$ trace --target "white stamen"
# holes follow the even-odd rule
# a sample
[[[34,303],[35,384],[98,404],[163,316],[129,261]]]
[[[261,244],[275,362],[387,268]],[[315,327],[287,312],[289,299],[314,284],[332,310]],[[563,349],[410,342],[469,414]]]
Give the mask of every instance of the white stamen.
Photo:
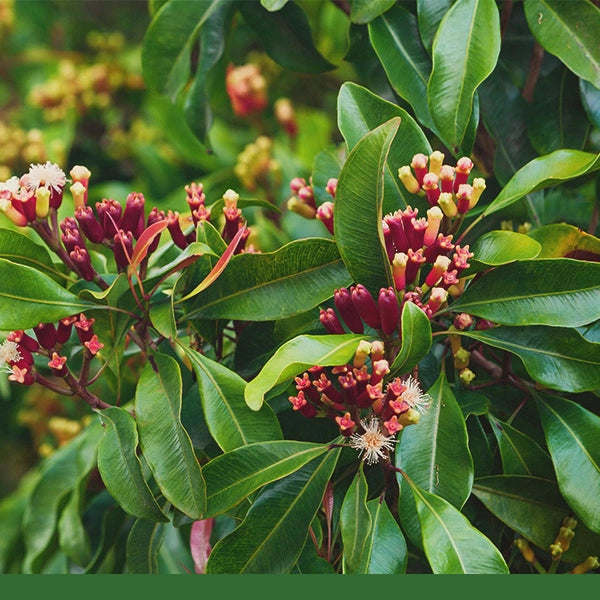
[[[392,437],[394,436],[387,437],[381,432],[379,420],[374,416],[368,421],[361,421],[361,425],[365,430],[363,434],[356,433],[351,436],[349,442],[351,447],[359,451],[359,456],[369,465],[374,464],[386,456],[385,451],[390,451],[394,448],[393,444],[398,441]]]
[[[28,173],[22,176],[20,183],[30,192],[35,191],[42,186],[52,189],[57,192],[60,192],[66,183],[66,176],[62,169],[56,164],[48,161],[44,164],[31,164]]]

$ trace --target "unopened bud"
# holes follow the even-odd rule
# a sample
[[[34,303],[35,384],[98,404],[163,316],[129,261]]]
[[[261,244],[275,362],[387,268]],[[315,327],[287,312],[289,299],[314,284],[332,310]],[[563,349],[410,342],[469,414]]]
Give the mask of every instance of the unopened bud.
[[[403,184],[409,193],[414,194],[418,194],[421,187],[419,181],[415,177],[411,171],[410,166],[403,166],[398,169],[398,176],[400,180]]]
[[[288,210],[300,215],[305,218],[310,219],[315,218],[317,213],[316,209],[303,202],[294,196],[288,200],[287,205]]]
[[[86,203],[86,189],[81,182],[77,182],[72,185],[69,189],[73,197],[74,204],[75,210],[83,207]]]
[[[476,376],[475,373],[468,368],[465,368],[459,372],[459,378],[462,384],[468,386],[473,380]]]
[[[486,184],[484,178],[475,178],[472,183],[472,190],[469,207],[469,210],[473,208],[478,202],[481,195],[486,188]]]
[[[370,343],[365,340],[361,340],[358,346],[353,359],[353,367],[359,369],[365,364],[367,358],[371,352],[372,347]]]
[[[442,152],[436,150],[430,155],[429,160],[429,171],[439,176],[442,167],[445,156]]]
[[[444,214],[446,216],[450,218],[455,217],[458,211],[455,203],[453,199],[452,194],[448,193],[440,193],[437,202]]]
[[[50,204],[50,191],[45,187],[41,186],[35,191],[36,201],[35,209],[36,211],[36,216],[43,219],[48,215]]]
[[[424,175],[428,172],[427,171],[428,158],[425,154],[419,153],[414,155],[411,162],[411,166],[415,174],[417,180],[420,186],[422,184]]]
[[[570,572],[572,574],[584,574],[588,572],[593,569],[596,569],[600,567],[600,563],[597,556],[590,556],[581,563],[573,568]]]
[[[454,355],[454,367],[458,370],[464,369],[468,367],[471,353],[465,349],[461,347]]]

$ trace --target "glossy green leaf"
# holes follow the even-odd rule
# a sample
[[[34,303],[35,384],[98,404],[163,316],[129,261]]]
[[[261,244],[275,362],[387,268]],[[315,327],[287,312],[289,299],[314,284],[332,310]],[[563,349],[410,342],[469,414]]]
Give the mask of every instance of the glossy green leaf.
[[[470,268],[462,274],[468,275],[494,267],[515,261],[536,258],[541,252],[541,245],[527,235],[507,230],[494,230],[484,234],[477,239],[470,248],[475,256],[469,260]]]
[[[432,47],[433,41],[441,21],[452,4],[451,0],[417,0],[417,11],[419,32],[424,46],[430,52]]]
[[[185,320],[200,318],[213,319],[218,318],[263,321],[284,318],[315,307],[330,297],[334,289],[348,285],[351,281],[334,242],[323,238],[309,238],[290,242],[275,252],[255,253],[244,253],[234,256],[227,267],[213,284],[186,304]]]
[[[413,493],[423,533],[423,544],[426,556],[434,574],[509,574],[508,568],[500,552],[488,538],[470,524],[466,517],[447,501],[422,489],[407,479]]]
[[[578,78],[566,68],[561,66],[537,81],[530,114],[529,125],[529,137],[533,146],[540,155],[546,154],[562,148],[569,148],[582,150],[585,144],[590,126],[581,103],[578,87]]]
[[[546,552],[554,541],[564,518],[571,515],[572,511],[566,504],[560,494],[557,484],[542,478],[518,475],[497,475],[475,479],[473,494],[499,519],[516,532]],[[590,556],[597,556],[600,545],[600,537],[589,530],[581,521],[575,529],[576,533],[567,552],[563,554],[562,559],[567,562],[578,563]]]
[[[452,311],[466,312],[504,325],[539,325],[575,327],[589,323],[600,318],[600,264],[564,258],[525,260],[500,266],[484,274],[468,286],[462,296],[451,305]]]
[[[207,463],[203,468],[203,473],[207,487],[207,508],[204,519],[223,513],[240,502],[262,486],[289,475],[329,449],[327,445],[284,440],[251,443],[218,456]]]
[[[346,493],[340,511],[340,528],[343,546],[343,572],[347,574],[358,574],[364,572],[363,560],[364,544],[371,531],[372,522],[370,513],[367,507],[368,485],[364,474],[362,462]]]
[[[165,525],[161,523],[156,523],[141,519],[135,521],[127,538],[126,557],[127,572],[130,574],[154,574],[158,573],[158,554],[164,541],[165,533]]]
[[[456,398],[464,415],[465,419],[470,415],[483,415],[487,413],[490,407],[490,399],[482,393],[463,389],[455,388],[454,393]]]
[[[600,418],[573,401],[553,396],[536,397],[546,439],[556,473],[559,488],[564,498],[583,522],[593,531],[600,534],[600,520],[598,512],[598,500],[600,496]]]
[[[297,471],[282,479],[266,486],[257,497],[242,523],[214,546],[207,564],[207,574],[282,574],[290,572],[301,553],[308,535],[309,526],[320,507],[327,483],[331,477],[339,455],[339,449],[335,449],[313,460]]]
[[[8,260],[12,262],[29,266],[55,279],[63,278],[66,279],[66,276],[58,270],[45,246],[42,246],[32,241],[32,239],[16,231],[8,229],[0,228],[0,259]]]
[[[173,295],[159,302],[151,304],[149,314],[152,325],[158,332],[168,340],[173,341],[177,336],[177,325],[175,319],[173,300]]]
[[[468,440],[465,422],[462,412],[443,373],[429,391],[430,405],[417,424],[406,428],[402,431],[396,451],[396,464],[422,489],[444,498],[460,510],[470,494],[473,478],[473,461],[468,448]]]
[[[415,304],[411,302],[406,302],[403,307],[401,318],[401,325],[402,345],[390,368],[389,379],[407,373],[427,355],[432,345],[432,339],[431,324],[429,319],[425,313]]]
[[[396,117],[364,136],[350,153],[340,174],[336,193],[334,226],[335,236],[341,256],[351,276],[363,285],[373,294],[378,294],[381,287],[389,287],[393,285],[390,265],[384,245],[382,226],[382,211],[384,191],[384,177],[385,167],[392,142],[400,125],[400,119]]]
[[[579,88],[582,104],[590,121],[596,128],[600,128],[600,90],[589,82],[583,79],[579,79]]]
[[[186,0],[169,0],[156,13],[146,31],[142,47],[142,65],[144,80],[151,90],[174,98],[186,83],[190,75],[190,55],[192,47],[203,25],[210,16],[221,5],[221,0],[190,2]]]
[[[367,502],[367,508],[370,514],[372,524],[370,533],[364,544],[363,557],[364,570],[366,574],[402,574],[406,572],[407,556],[407,548],[405,539],[398,524],[392,515],[386,503],[380,498],[376,498]]]
[[[433,128],[433,122],[427,102],[427,85],[431,70],[431,60],[420,40],[417,19],[399,4],[391,9],[368,25],[370,41],[373,48],[377,54],[392,87],[396,93],[410,104],[419,122],[429,128]]]
[[[39,573],[48,557],[46,552],[55,537],[59,516],[72,491],[91,470],[96,465],[96,454],[102,431],[99,422],[93,422],[78,436],[54,453],[44,464],[41,476],[30,496],[23,518],[22,530],[26,553],[23,565],[23,573]]]
[[[600,388],[600,344],[590,342],[574,329],[542,326],[516,327],[501,326],[483,331],[472,331],[460,333],[485,344],[511,352],[520,357],[527,371],[534,380],[552,389],[571,392],[593,391]]]
[[[319,73],[333,69],[335,67],[321,55],[313,43],[311,29],[306,15],[300,6],[292,2],[288,2],[277,11],[271,12],[255,3],[242,2],[237,5],[245,20],[255,33],[266,53],[277,63],[286,69],[309,73]]]
[[[428,105],[434,122],[440,135],[449,148],[460,148],[470,122],[476,88],[494,71],[500,50],[500,23],[498,9],[494,0],[461,0],[453,5],[448,11],[441,22],[433,43],[432,54],[432,69],[427,88]]]
[[[54,322],[66,317],[94,307],[91,303],[81,300],[41,272],[29,266],[12,262],[4,259],[0,259],[0,280],[2,284],[0,290],[0,330],[7,331],[32,328],[41,322],[45,323]]]
[[[498,195],[486,208],[483,214],[485,216],[504,209],[533,191],[556,185],[563,181],[570,180],[600,168],[600,154],[596,155],[591,153],[575,150],[564,149],[555,151],[550,154],[534,159],[521,168],[510,180]]]
[[[550,457],[533,439],[513,427],[509,424],[501,421],[489,413],[487,414],[493,432],[497,440],[503,467],[503,473],[507,475],[524,475],[542,477],[550,480],[554,480],[554,471]]]
[[[600,47],[598,43],[600,36],[600,10],[589,0],[572,0],[568,2],[553,0],[525,0],[524,5],[526,18],[531,32],[544,49],[557,57],[572,71],[578,76],[592,83],[595,87],[600,88]]]
[[[127,411],[118,407],[111,407],[98,412],[99,416],[104,428],[103,436],[98,449],[98,468],[103,481],[107,489],[125,511],[134,516],[152,521],[164,521],[168,520],[156,502],[153,495],[144,478],[141,462],[137,455],[138,437],[135,421]]]
[[[422,152],[428,155],[432,151],[429,142],[420,127],[406,111],[394,104],[382,99],[363,87],[351,82],[345,82],[340,89],[337,104],[338,126],[350,151],[369,132],[393,118],[397,116],[401,119],[397,134],[391,145],[385,169],[384,198],[383,212],[395,210],[400,207],[404,207],[414,202],[415,196],[409,194],[398,178],[398,167],[410,164],[415,152]]]
[[[177,362],[169,356],[155,353],[140,375],[136,389],[135,404],[135,412],[142,452],[162,493],[175,507],[192,518],[200,519],[206,507],[206,494],[205,483],[190,438],[181,423],[182,387],[181,373]]]
[[[69,498],[62,512],[58,522],[58,540],[60,550],[71,560],[76,564],[85,568],[91,558],[91,544],[82,519],[84,506],[86,498],[86,490],[88,482],[88,477],[86,473],[80,479],[78,483],[73,489]]]
[[[350,20],[354,23],[361,24],[368,23],[391,8],[395,4],[395,0],[351,0]]]
[[[257,376],[246,385],[244,395],[247,405],[253,410],[258,410],[263,404],[265,394],[278,384],[291,379],[314,365],[327,366],[343,365],[351,360],[359,343],[365,336],[350,334],[340,335],[325,335],[321,336],[307,335],[298,336],[283,344],[266,363]]]
[[[186,345],[181,346],[191,362],[198,381],[199,394],[207,424],[211,434],[219,446],[226,452],[247,444],[282,439],[282,434],[278,421],[269,405],[258,406],[253,410],[247,405],[244,398],[245,380],[226,367],[200,354]]]
[[[565,257],[591,261],[600,262],[600,239],[590,234],[583,231],[576,226],[565,223],[555,223],[534,229],[528,235],[541,244],[541,251],[538,258],[554,258]]]
[[[261,5],[266,9],[270,11],[275,11],[279,10],[286,4],[288,0],[261,0]]]

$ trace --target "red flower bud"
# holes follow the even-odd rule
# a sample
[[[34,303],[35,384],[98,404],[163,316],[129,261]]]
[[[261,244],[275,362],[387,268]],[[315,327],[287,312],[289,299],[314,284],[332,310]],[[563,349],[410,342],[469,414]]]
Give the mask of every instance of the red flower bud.
[[[363,321],[372,328],[377,329],[381,326],[379,313],[377,305],[369,292],[361,283],[350,289],[352,300],[356,309]]]
[[[341,288],[334,291],[334,303],[344,322],[353,333],[361,334],[364,330],[363,323],[357,310],[353,303],[350,291],[346,288]]]
[[[398,300],[392,287],[388,288],[382,288],[379,293],[378,301],[378,305],[381,328],[384,334],[389,335],[397,329],[400,315]]]

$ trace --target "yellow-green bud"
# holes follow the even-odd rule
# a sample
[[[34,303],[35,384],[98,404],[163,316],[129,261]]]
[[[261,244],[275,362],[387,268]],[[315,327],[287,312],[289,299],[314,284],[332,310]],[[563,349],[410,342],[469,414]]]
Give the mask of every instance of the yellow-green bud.
[[[470,385],[470,384],[476,376],[475,373],[468,368],[463,368],[459,373],[459,378],[461,382],[465,385]]]
[[[49,209],[50,190],[47,188],[42,186],[37,189],[35,194],[36,196],[36,216],[43,219],[48,215]]]

